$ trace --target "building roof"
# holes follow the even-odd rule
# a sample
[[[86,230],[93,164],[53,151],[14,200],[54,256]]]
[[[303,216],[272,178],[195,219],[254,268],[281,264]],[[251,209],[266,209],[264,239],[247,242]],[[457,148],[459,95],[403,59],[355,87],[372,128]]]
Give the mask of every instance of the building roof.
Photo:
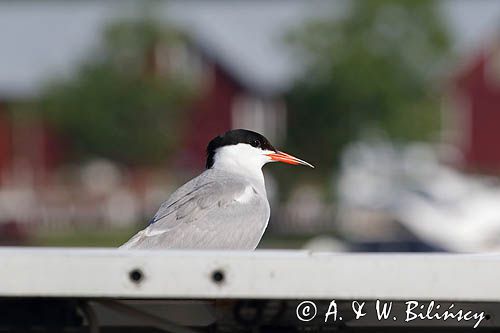
[[[166,15],[170,20],[194,38],[196,43],[204,49],[245,86],[260,92],[278,93],[287,90],[302,68],[300,61],[294,54],[291,47],[286,41],[286,35],[292,30],[299,27],[308,19],[320,15],[319,8],[327,8],[328,12],[333,11],[330,3],[323,1],[287,1],[218,1],[178,1],[172,2],[166,8]]]
[[[491,39],[497,36],[500,29],[500,2],[495,0],[478,0],[474,1],[464,0],[441,0],[441,12],[451,31],[453,47],[455,52],[462,54],[474,53],[486,43],[491,43]]]
[[[210,1],[194,0],[190,1],[167,1],[156,3],[155,13],[183,31],[245,86],[259,92],[278,94],[287,90],[305,66],[283,39],[290,30],[311,18],[341,11],[345,2],[316,0],[272,1],[232,1],[216,0]],[[98,43],[103,27],[110,21],[130,14],[132,8],[136,8],[137,1],[65,1],[47,0],[43,1],[0,1],[0,96],[11,98],[24,98],[35,95],[43,82],[59,76],[69,75],[81,61],[85,59]],[[450,24],[457,43],[463,49],[481,39],[495,27],[500,15],[500,1],[477,1],[473,2],[444,0],[442,4],[444,16]]]

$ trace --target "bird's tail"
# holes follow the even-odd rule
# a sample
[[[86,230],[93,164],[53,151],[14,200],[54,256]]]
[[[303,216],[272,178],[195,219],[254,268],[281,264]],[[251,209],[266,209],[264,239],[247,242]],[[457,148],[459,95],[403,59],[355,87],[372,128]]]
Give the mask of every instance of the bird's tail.
[[[131,249],[136,248],[142,243],[144,231],[140,231],[135,235],[128,241],[119,247],[119,249]]]

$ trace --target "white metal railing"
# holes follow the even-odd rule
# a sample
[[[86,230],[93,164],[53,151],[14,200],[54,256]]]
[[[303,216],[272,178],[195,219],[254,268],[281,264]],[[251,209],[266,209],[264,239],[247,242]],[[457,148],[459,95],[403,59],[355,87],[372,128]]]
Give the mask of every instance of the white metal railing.
[[[302,251],[258,251],[252,252],[220,251],[136,251],[109,249],[33,248],[1,248],[0,256],[0,296],[107,297],[142,299],[170,298],[183,299],[234,298],[289,299],[368,299],[415,300],[442,299],[453,301],[500,301],[500,255],[408,254],[314,254]]]

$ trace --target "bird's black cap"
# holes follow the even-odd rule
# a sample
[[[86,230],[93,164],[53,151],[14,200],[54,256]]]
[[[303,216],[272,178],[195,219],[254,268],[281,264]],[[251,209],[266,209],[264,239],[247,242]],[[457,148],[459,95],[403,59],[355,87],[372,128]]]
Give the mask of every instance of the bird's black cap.
[[[208,169],[212,167],[214,163],[214,158],[216,150],[219,148],[230,145],[235,145],[241,143],[245,143],[257,148],[264,150],[277,151],[266,138],[262,135],[258,133],[248,130],[242,129],[234,129],[236,130],[231,130],[223,134],[216,137],[210,141],[207,147],[207,155],[206,168]]]

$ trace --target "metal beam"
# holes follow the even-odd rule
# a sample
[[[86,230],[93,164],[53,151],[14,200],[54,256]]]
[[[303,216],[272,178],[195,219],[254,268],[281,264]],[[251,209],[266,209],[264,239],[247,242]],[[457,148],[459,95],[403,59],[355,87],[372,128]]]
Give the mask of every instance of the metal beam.
[[[153,299],[210,299],[214,298],[297,299],[360,299],[421,300],[440,299],[452,301],[500,301],[500,255],[416,254],[317,254],[293,251],[266,251],[244,252],[218,251],[138,251],[106,249],[41,248],[1,248],[0,253],[0,297],[51,297]]]

